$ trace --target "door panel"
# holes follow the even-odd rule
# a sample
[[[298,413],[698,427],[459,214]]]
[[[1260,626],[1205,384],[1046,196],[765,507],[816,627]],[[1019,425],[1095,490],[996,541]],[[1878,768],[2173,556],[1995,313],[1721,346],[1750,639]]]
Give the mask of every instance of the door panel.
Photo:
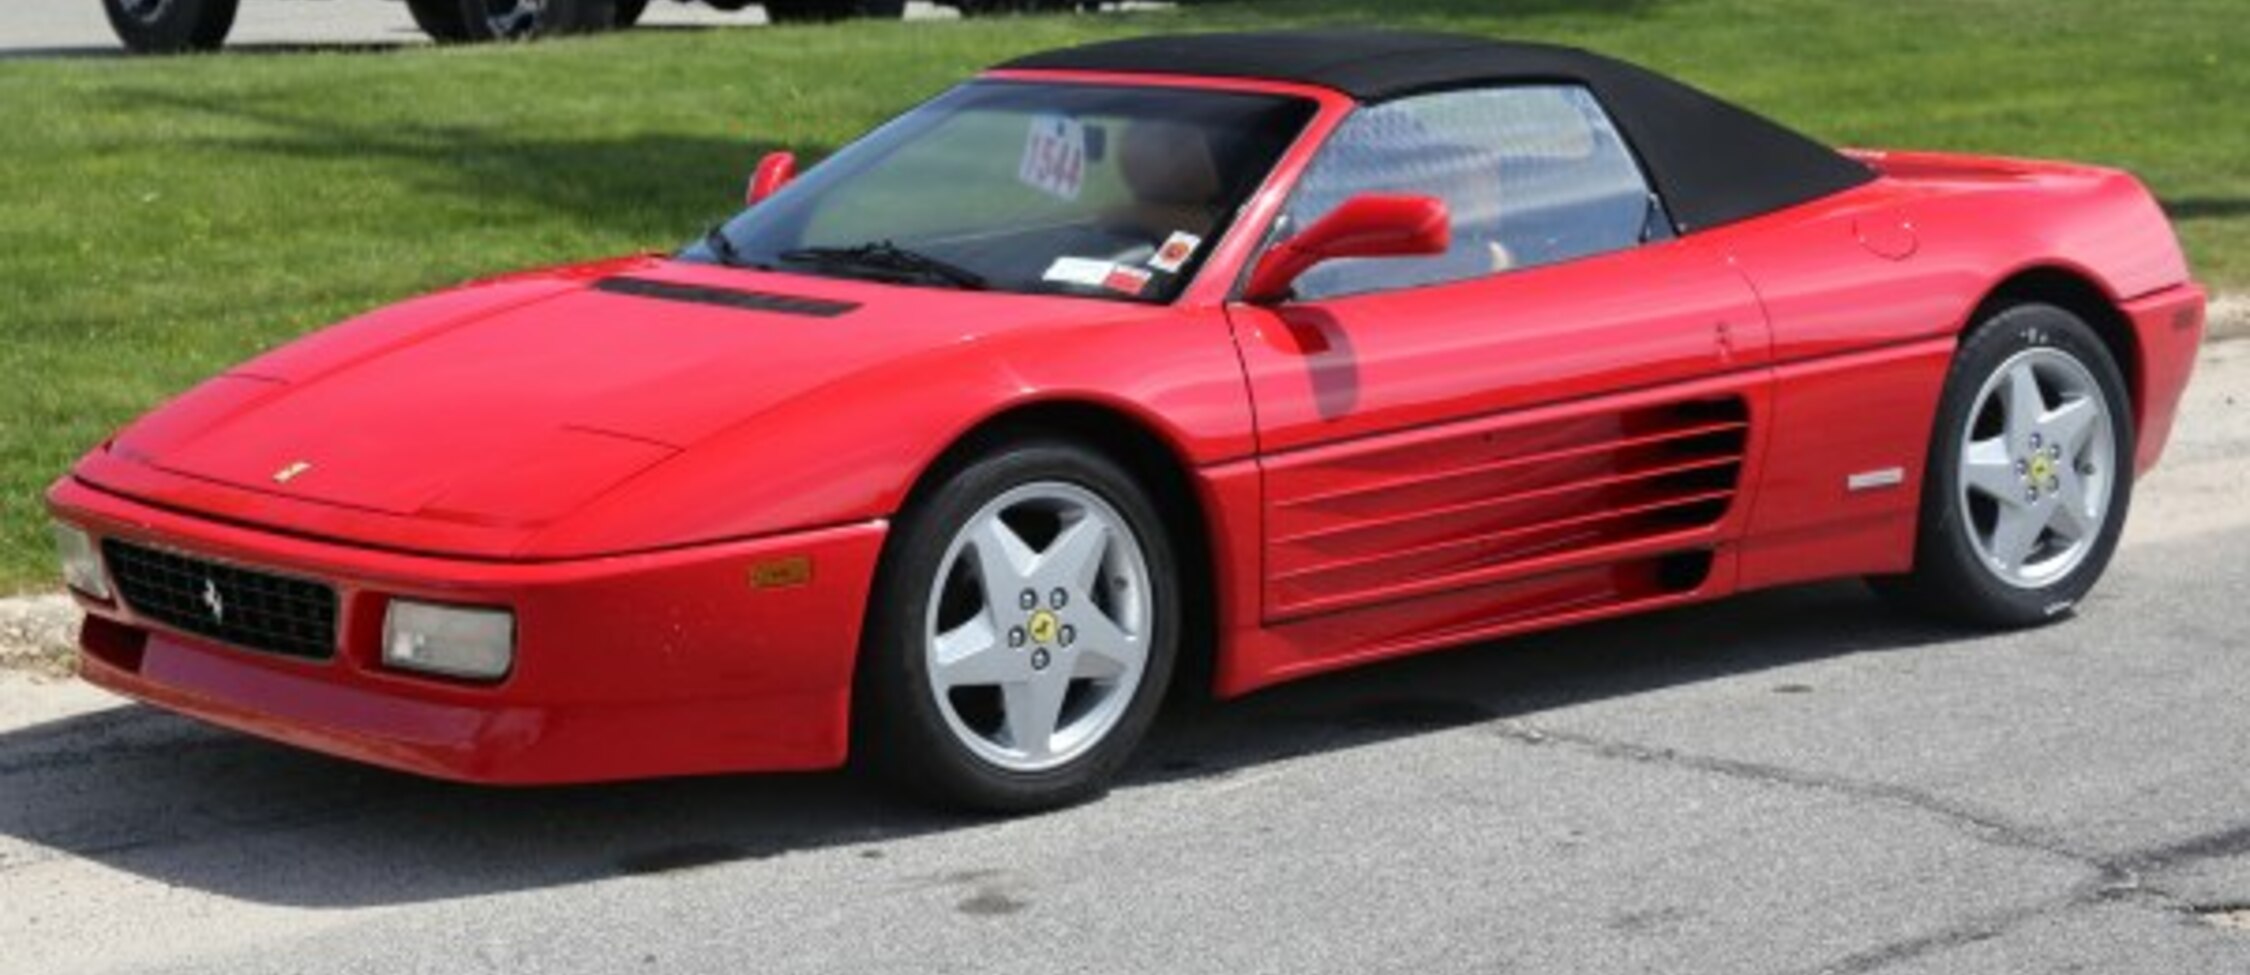
[[[1381,606],[1389,632],[1476,618],[1475,598],[1461,591],[1571,569],[1591,571],[1599,586],[1511,587],[1511,620],[1629,596],[1611,581],[1654,579],[1637,560],[1715,544],[1738,533],[1737,501],[1761,433],[1768,347],[1764,317],[1749,286],[1722,258],[1690,241],[1673,241],[1604,256],[1447,285],[1270,308],[1230,308],[1256,406],[1265,485],[1265,616],[1269,622]],[[1551,592],[1551,607],[1539,597],[1521,605],[1524,592]]]

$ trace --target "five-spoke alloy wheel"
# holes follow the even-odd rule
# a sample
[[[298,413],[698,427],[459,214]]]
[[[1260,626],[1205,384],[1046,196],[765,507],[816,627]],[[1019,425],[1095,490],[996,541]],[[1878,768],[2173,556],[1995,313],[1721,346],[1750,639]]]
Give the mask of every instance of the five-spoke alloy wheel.
[[[2117,460],[2110,404],[2087,366],[2068,354],[2046,346],[2018,351],[1983,383],[1961,435],[1959,496],[1970,543],[1988,570],[2003,582],[2022,588],[2037,588],[2069,574],[2091,551],[2108,514]]]
[[[2000,626],[2032,625],[2061,615],[2076,605],[2099,577],[2115,548],[2130,501],[2134,440],[2129,399],[2117,361],[2092,328],[2077,315],[2053,305],[2030,303],[2007,308],[1971,330],[1956,353],[1939,409],[1924,482],[1914,569],[1908,576],[1877,580],[1878,590],[1925,611],[1963,622]]]
[[[1107,456],[1074,443],[1040,439],[1001,449],[964,465],[901,517],[888,548],[870,615],[859,684],[860,739],[890,776],[942,802],[1019,812],[1065,804],[1096,794],[1138,743],[1165,691],[1179,637],[1180,597],[1173,548],[1146,490]]]
[[[1145,670],[1150,606],[1147,562],[1121,516],[1101,498],[1073,483],[1051,481],[1026,484],[998,496],[961,526],[944,559],[926,610],[931,694],[959,742],[985,761],[1012,771],[1039,771],[1063,764],[1099,743],[1124,715]],[[1043,550],[1034,550],[1026,530],[1047,533]]]

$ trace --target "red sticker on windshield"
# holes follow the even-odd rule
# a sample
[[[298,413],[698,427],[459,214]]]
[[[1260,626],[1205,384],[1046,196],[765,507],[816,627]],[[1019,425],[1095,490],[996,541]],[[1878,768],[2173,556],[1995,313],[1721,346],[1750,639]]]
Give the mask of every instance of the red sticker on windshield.
[[[1130,295],[1138,296],[1152,278],[1151,272],[1142,269],[1116,265],[1103,279],[1102,288]]]

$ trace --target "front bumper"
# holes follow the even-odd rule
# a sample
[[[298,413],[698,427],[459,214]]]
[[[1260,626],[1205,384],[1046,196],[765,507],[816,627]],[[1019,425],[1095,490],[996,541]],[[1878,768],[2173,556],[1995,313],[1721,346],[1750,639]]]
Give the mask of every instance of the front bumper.
[[[121,601],[79,600],[89,615],[81,636],[81,675],[93,684],[203,720],[320,752],[442,778],[489,783],[560,783],[734,771],[832,768],[846,758],[852,671],[867,592],[887,526],[870,522],[658,552],[553,562],[494,562],[431,557],[290,536],[167,511],[65,477],[47,496],[54,516],[95,534],[330,583],[338,593],[337,650],[328,660],[304,660],[237,649],[145,619]],[[379,660],[380,631],[388,601],[398,598],[510,607],[518,624],[515,669],[497,684],[464,683],[388,669]]]

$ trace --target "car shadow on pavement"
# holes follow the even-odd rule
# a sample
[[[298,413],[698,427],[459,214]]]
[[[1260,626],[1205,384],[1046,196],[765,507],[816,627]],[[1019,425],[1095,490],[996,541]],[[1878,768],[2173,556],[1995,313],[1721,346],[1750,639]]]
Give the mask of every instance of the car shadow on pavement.
[[[721,865],[740,870],[765,857],[847,845],[879,857],[881,845],[937,831],[988,828],[990,820],[929,810],[898,799],[855,774],[745,775],[579,787],[499,789],[441,783],[317,756],[204,726],[151,708],[127,705],[0,734],[0,875],[58,857],[75,857],[158,882],[260,903],[316,908],[402,904]],[[1136,790],[1182,788],[1278,761],[1490,722],[1537,722],[1544,712],[1714,680],[1746,678],[1828,657],[1905,649],[1962,636],[1894,615],[1854,584],[1785,590],[1413,658],[1285,685],[1233,702],[1174,701],[1119,788],[1123,802]],[[1810,693],[1801,676],[1745,692]]]

